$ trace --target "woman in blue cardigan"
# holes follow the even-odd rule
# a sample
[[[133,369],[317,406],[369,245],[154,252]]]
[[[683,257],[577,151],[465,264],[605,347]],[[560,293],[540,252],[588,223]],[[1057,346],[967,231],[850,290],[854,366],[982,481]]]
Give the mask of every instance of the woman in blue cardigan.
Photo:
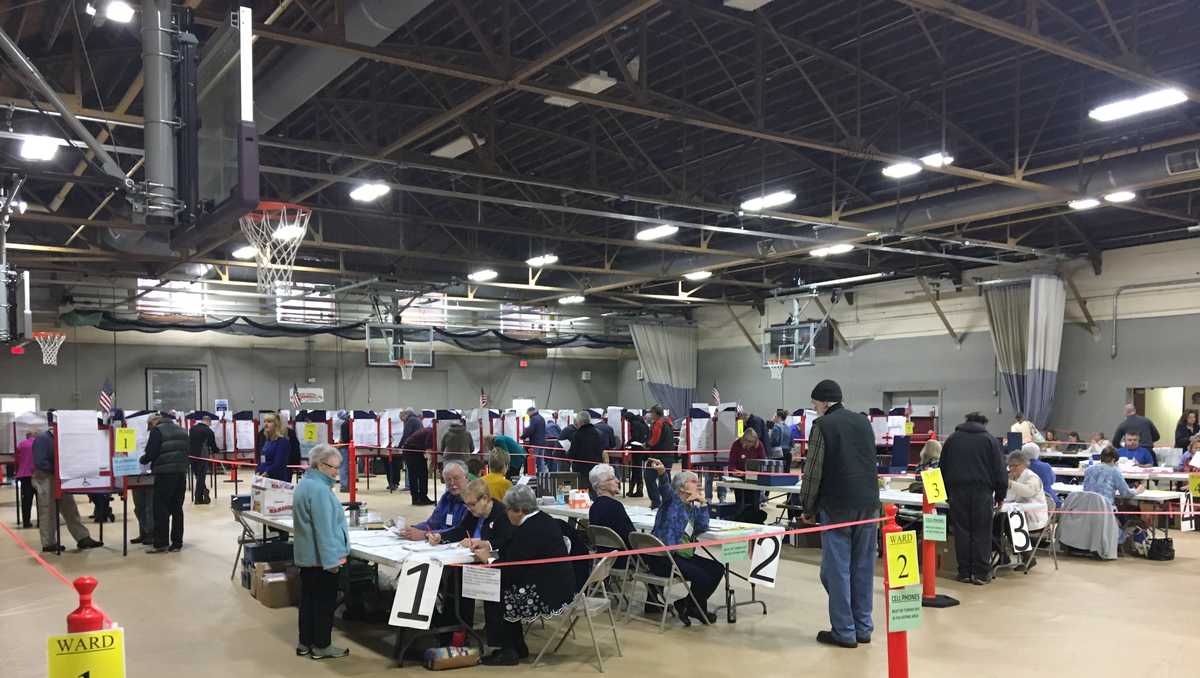
[[[295,489],[293,500],[294,540],[294,560],[301,573],[301,599],[299,607],[299,640],[295,651],[298,656],[308,655],[315,659],[337,658],[349,655],[349,649],[332,646],[331,637],[341,568],[345,563],[350,551],[346,518],[341,504],[333,490],[333,484],[338,475],[341,459],[339,452],[329,445],[318,445],[310,453],[310,466]]]
[[[645,466],[658,474],[658,493],[661,503],[651,533],[668,546],[697,541],[697,536],[707,531],[709,527],[708,507],[697,474],[688,470],[668,477],[665,465],[659,459],[648,459]],[[707,609],[707,600],[716,590],[724,577],[724,566],[716,561],[695,554],[694,549],[680,549],[672,552],[676,565],[687,582],[695,602],[686,597],[674,603],[676,614],[684,626],[690,626],[689,616],[709,624],[716,623],[716,614]],[[666,558],[647,558],[647,562],[654,574],[661,576],[669,576],[669,563]]]
[[[288,482],[292,481],[292,474],[287,465],[291,450],[290,442],[285,428],[278,414],[272,413],[263,414],[264,438],[261,456],[261,460],[256,469],[258,473],[273,479]]]

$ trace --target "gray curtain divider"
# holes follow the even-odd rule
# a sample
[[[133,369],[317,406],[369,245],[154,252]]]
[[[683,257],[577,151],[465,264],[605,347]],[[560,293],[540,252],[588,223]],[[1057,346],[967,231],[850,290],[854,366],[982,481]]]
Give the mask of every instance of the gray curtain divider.
[[[1035,276],[1028,282],[985,288],[984,296],[996,360],[1012,407],[1041,429],[1047,426],[1052,412],[1065,306],[1065,293],[1062,281],[1052,276]]]
[[[698,353],[698,335],[695,327],[687,327],[649,324],[630,324],[629,328],[641,367],[645,371],[646,383],[657,402],[672,412],[675,419],[686,416],[696,388]]]

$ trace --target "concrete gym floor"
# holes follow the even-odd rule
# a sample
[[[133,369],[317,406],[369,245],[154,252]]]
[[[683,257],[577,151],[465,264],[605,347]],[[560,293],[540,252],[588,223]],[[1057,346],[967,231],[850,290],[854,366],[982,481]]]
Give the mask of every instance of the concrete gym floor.
[[[924,678],[1095,675],[1193,676],[1195,577],[1200,556],[1200,533],[1175,534],[1177,560],[1165,563],[1126,558],[1106,563],[1064,557],[1057,573],[1047,557],[1029,575],[1007,574],[984,588],[938,579],[939,590],[963,601],[958,608],[925,611],[921,628],[909,634],[910,676]],[[99,580],[96,602],[126,630],[128,676],[207,678],[213,675],[262,678],[312,676],[381,677],[395,674],[380,627],[338,623],[333,642],[352,648],[350,657],[319,662],[294,656],[297,610],[264,608],[229,576],[239,529],[228,511],[228,485],[222,485],[220,499],[207,506],[186,505],[185,549],[176,554],[149,555],[133,545],[127,558],[120,557],[120,502],[113,503],[119,521],[105,526],[106,547],[47,559],[69,578],[90,574]],[[886,676],[887,664],[881,580],[877,579],[874,643],[850,650],[817,645],[813,636],[828,624],[814,551],[785,547],[776,590],[759,590],[771,610],[766,617],[744,606],[735,625],[727,625],[722,614],[716,626],[683,628],[676,622],[660,635],[656,626],[635,622],[619,626],[624,657],[614,657],[611,638],[600,637],[608,673],[644,676]],[[65,632],[65,616],[77,605],[75,593],[29,557],[8,535],[0,532],[0,641],[4,648],[3,678],[32,678],[46,676],[46,636]],[[538,669],[553,674],[592,675],[596,665],[585,629]],[[407,494],[388,494],[379,476],[362,498],[386,516],[424,517],[430,509],[411,507]],[[14,490],[0,488],[0,520],[15,525]],[[14,531],[40,553],[36,529]],[[473,667],[459,674],[513,673],[513,669]],[[535,629],[528,644],[537,652],[547,635]],[[80,500],[80,513],[90,516],[90,505]],[[738,600],[748,599],[748,590],[742,588]],[[408,671],[424,671],[413,664],[405,664]],[[98,526],[87,523],[95,538]]]

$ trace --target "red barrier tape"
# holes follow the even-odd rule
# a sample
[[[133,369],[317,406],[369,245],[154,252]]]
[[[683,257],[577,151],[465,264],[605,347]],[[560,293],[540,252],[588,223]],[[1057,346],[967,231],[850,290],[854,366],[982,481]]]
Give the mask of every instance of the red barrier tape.
[[[229,465],[242,466],[252,466],[257,467],[257,464],[253,462],[243,462],[228,460],[221,460],[209,457],[189,456],[189,459],[199,461]],[[305,465],[287,465],[287,468],[306,470],[309,466]]]
[[[0,526],[5,531],[18,547],[25,551],[37,562],[52,575],[59,580],[75,591],[74,587],[71,581],[46,560],[23,540],[11,529],[1,521]],[[106,628],[114,625],[110,617],[99,608],[93,604],[96,610],[100,612],[106,625]]]

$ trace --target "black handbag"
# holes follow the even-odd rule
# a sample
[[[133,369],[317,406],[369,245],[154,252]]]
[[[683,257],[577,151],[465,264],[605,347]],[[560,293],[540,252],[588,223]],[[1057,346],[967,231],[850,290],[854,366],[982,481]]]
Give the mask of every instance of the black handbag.
[[[1147,559],[1157,561],[1167,561],[1174,560],[1175,556],[1175,551],[1172,538],[1162,538],[1152,540],[1147,553]]]

